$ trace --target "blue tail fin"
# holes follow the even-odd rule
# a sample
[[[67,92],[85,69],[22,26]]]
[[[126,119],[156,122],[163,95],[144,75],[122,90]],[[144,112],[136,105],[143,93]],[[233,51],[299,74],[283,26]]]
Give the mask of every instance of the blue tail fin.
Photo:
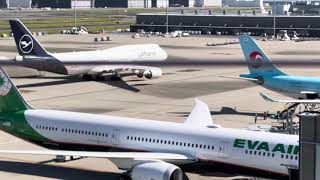
[[[241,46],[245,59],[245,61],[248,66],[250,72],[250,76],[271,76],[282,75],[286,75],[286,74],[277,68],[270,60],[256,43],[254,39],[251,37],[247,35],[241,35],[240,34],[239,39]]]
[[[30,32],[24,25],[20,20],[16,19],[12,20],[9,20],[9,21],[11,28],[19,54],[22,56],[30,55],[31,56],[47,56],[48,54],[47,52],[42,46],[33,36]]]

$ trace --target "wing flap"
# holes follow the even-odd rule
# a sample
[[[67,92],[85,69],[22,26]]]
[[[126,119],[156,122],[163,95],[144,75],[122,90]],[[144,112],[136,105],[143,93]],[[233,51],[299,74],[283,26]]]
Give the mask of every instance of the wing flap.
[[[180,154],[170,153],[165,153],[143,152],[99,152],[77,151],[72,151],[50,150],[0,150],[0,154],[7,154],[40,155],[44,155],[55,156],[59,155],[64,156],[73,156],[84,157],[101,158],[122,159],[141,159],[154,160],[173,161],[173,160],[180,161],[178,160],[185,161],[193,161],[196,159],[192,157]]]

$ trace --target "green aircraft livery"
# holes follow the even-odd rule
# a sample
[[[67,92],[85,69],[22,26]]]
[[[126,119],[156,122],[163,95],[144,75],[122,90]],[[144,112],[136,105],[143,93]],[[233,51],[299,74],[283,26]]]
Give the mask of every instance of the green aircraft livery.
[[[277,153],[277,152],[291,155],[291,154],[296,155],[299,153],[299,146],[295,145],[285,145],[280,143],[276,144],[269,144],[268,142],[264,141],[256,141],[244,139],[235,139],[233,146],[233,147],[238,148],[245,148],[250,150],[254,150],[270,152]]]

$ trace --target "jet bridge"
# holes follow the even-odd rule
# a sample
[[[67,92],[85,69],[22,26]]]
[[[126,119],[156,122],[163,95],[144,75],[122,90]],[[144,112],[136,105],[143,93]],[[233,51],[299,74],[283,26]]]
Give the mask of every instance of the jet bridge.
[[[299,145],[300,149],[299,156],[299,180],[320,180],[320,130],[320,113],[317,112],[313,113],[305,112],[299,115],[300,119],[300,128]]]

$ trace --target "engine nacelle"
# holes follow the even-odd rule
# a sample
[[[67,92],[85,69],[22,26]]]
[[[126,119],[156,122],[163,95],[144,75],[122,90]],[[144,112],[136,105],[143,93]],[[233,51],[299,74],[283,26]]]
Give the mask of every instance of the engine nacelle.
[[[146,162],[136,166],[131,170],[130,175],[132,180],[182,180],[183,178],[183,173],[181,169],[175,165],[164,162]]]
[[[162,70],[158,68],[152,68],[148,69],[143,72],[143,76],[148,79],[152,79],[151,78],[153,79],[158,78],[162,76]]]

